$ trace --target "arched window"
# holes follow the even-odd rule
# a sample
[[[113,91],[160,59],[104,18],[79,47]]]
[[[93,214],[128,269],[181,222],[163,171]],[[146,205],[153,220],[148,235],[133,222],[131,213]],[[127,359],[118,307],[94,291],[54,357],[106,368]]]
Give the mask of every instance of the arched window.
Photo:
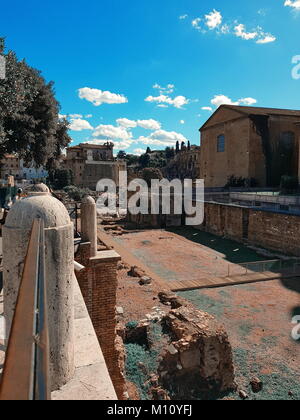
[[[225,152],[225,135],[222,134],[217,137],[217,152]]]

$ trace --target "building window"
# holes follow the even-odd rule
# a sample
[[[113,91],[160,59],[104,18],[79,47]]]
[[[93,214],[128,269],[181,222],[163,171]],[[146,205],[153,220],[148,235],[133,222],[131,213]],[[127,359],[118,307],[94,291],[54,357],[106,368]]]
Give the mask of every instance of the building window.
[[[225,136],[222,134],[217,137],[217,152],[225,152]]]
[[[280,147],[286,150],[293,150],[294,148],[295,140],[295,136],[293,132],[282,132],[280,136]]]

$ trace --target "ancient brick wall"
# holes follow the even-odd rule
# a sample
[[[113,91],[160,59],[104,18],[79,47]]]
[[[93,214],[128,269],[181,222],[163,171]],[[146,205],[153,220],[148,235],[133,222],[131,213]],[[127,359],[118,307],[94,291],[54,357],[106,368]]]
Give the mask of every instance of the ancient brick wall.
[[[249,243],[253,244],[253,245],[296,256],[300,256],[299,237],[300,239],[300,216],[295,216],[269,212],[250,210],[249,217]]]
[[[76,274],[78,281],[97,336],[107,365],[107,367],[119,399],[123,399],[125,380],[122,374],[122,365],[120,368],[120,352],[116,330],[116,302],[117,280],[117,264],[120,258],[114,251],[105,251],[99,252],[97,256],[92,258],[89,257],[89,243],[81,245],[76,260],[85,266],[84,270]]]
[[[248,208],[212,203],[205,203],[205,217],[204,224],[199,228],[219,236],[224,236],[239,241],[246,241],[250,244],[259,247],[290,255],[300,256],[299,237],[300,239],[300,216],[289,215],[266,211],[256,210]]]
[[[243,208],[239,207],[235,207],[227,206],[221,204],[209,203],[205,203],[205,217],[203,227],[205,231],[212,233],[219,236],[223,236],[237,240],[243,240]]]

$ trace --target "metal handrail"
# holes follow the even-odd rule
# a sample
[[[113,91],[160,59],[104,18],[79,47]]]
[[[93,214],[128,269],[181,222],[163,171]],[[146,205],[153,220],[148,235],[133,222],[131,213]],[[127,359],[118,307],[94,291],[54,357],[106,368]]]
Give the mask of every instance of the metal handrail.
[[[44,221],[39,218],[34,220],[31,233],[21,282],[9,339],[0,389],[0,400],[50,400],[49,351],[49,342],[46,285],[45,270],[45,252]]]

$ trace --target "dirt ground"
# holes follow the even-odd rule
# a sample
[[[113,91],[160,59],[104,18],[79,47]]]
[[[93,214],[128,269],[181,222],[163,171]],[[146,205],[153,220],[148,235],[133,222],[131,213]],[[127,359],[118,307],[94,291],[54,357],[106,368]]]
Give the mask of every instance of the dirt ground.
[[[283,281],[273,281],[237,286],[231,286],[213,289],[206,289],[179,293],[184,297],[194,303],[196,307],[213,315],[226,326],[233,348],[236,370],[236,375],[239,388],[244,390],[251,399],[293,399],[300,400],[300,342],[293,341],[291,334],[293,328],[292,317],[300,314],[300,278]],[[154,230],[126,234],[115,239],[143,263],[165,280],[192,278],[223,273],[229,263],[263,260],[262,256],[240,244],[188,229],[187,231],[178,230],[173,232]],[[138,279],[127,276],[127,270],[119,270],[118,305],[124,307],[124,315],[119,318],[126,322],[143,319],[157,307],[164,308],[157,299],[157,293],[162,289],[154,282],[148,286],[139,286]],[[263,392],[253,395],[249,384],[252,377],[257,376],[264,381]]]
[[[192,229],[179,229],[171,231],[157,230],[142,231],[126,234],[120,237],[115,237],[114,240],[128,250],[143,263],[145,264],[154,272],[167,282],[204,279],[227,276],[229,265],[231,274],[240,274],[244,269],[236,263],[259,261],[267,259],[254,251],[244,246],[233,241],[215,237],[215,236]]]

